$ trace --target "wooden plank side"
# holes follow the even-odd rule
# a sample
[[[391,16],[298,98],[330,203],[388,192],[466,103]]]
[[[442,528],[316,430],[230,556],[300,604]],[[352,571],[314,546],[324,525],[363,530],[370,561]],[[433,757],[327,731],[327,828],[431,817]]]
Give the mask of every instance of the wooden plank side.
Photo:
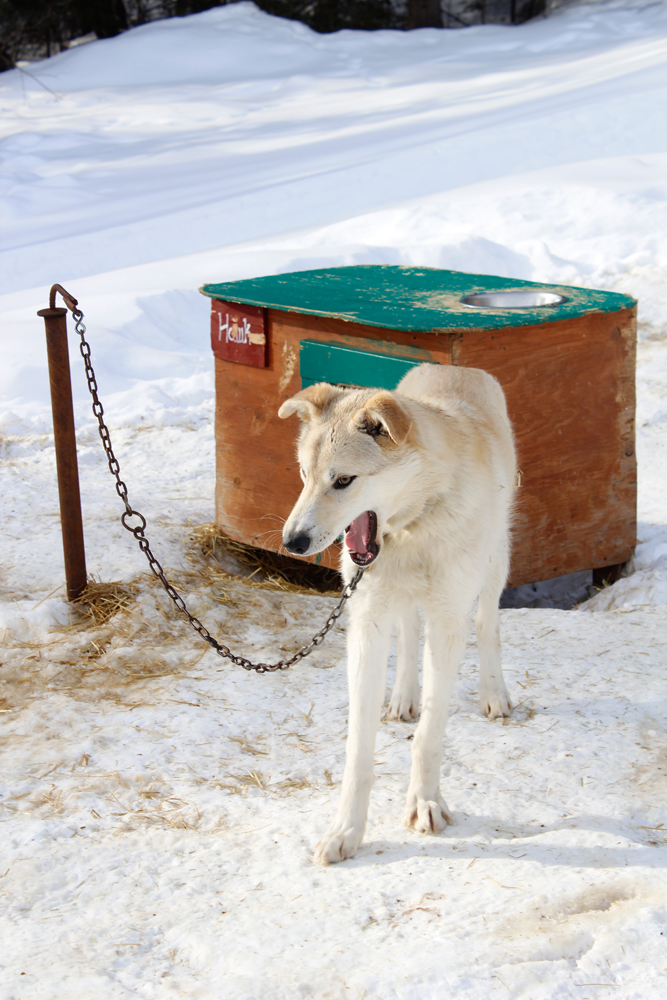
[[[485,369],[497,377],[504,389],[516,437],[521,479],[514,529],[511,586],[577,571],[625,562],[632,556],[636,539],[636,464],[634,434],[635,391],[634,386],[636,324],[634,308],[614,314],[593,315],[572,321],[512,331],[467,333],[456,338],[453,347],[453,363]]]
[[[360,347],[362,341],[385,353],[424,360],[423,350],[428,352],[428,359],[437,363],[451,363],[451,337],[409,333],[393,334],[388,345],[388,331],[336,320],[269,310],[267,320],[267,367],[263,369],[242,366],[216,359],[216,523],[235,539],[276,551],[280,549],[282,526],[300,493],[301,485],[296,458],[296,441],[299,427],[297,418],[281,421],[276,414],[282,402],[300,389],[299,348],[302,339],[334,340]],[[321,556],[322,565],[337,566],[338,549],[334,545]]]
[[[396,333],[333,319],[269,310],[267,321],[268,346],[267,368],[262,370],[216,361],[217,521],[232,537],[278,551],[283,524],[299,494],[301,486],[295,454],[298,420],[280,421],[276,415],[280,404],[300,389],[299,346],[302,339],[333,340],[388,352],[422,359],[421,351],[427,351],[431,361],[480,367],[497,376],[504,387],[517,438],[522,481],[515,525],[511,585],[517,585],[574,571],[624,562],[631,556],[635,542],[636,508],[636,461],[634,451],[634,415],[635,309],[516,330],[467,332],[462,335]],[[334,546],[321,556],[324,565],[336,565],[338,554]]]

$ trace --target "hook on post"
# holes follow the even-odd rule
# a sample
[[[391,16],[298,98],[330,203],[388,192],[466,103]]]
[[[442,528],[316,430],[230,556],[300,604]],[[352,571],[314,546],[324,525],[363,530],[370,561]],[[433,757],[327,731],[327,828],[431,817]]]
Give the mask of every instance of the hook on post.
[[[78,305],[78,301],[59,284],[57,283],[51,287],[49,299],[50,309],[56,308],[56,294],[59,293],[63,299],[68,309],[73,312],[75,311]],[[37,314],[42,316],[42,310]]]
[[[60,294],[67,307],[74,313],[79,303],[60,284],[54,284],[50,291],[49,308],[38,311],[37,315],[44,317],[45,325],[54,433],[67,595],[69,601],[78,598],[86,587],[87,580],[76,445],[66,321],[67,308],[56,307],[56,294]]]

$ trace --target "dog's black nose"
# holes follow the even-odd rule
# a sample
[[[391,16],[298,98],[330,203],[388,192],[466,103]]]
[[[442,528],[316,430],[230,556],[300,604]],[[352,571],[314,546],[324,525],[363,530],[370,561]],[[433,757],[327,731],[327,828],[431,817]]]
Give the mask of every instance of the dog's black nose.
[[[309,549],[311,542],[309,535],[305,533],[300,533],[302,534],[295,535],[284,541],[284,545],[287,550],[295,554],[302,555]]]

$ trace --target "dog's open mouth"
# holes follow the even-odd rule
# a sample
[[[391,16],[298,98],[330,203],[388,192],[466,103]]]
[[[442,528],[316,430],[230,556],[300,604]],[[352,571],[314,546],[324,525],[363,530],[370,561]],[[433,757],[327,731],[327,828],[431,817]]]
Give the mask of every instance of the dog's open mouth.
[[[370,565],[376,558],[379,552],[379,546],[377,542],[377,516],[374,511],[366,511],[354,520],[345,530],[345,542],[352,560],[356,564],[363,567]]]

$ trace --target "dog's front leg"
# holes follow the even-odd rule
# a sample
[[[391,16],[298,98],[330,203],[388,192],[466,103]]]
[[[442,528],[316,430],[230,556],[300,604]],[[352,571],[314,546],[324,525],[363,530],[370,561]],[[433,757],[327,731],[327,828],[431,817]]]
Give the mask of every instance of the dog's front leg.
[[[445,730],[451,693],[457,669],[463,655],[467,630],[464,616],[433,616],[426,612],[426,623],[421,718],[413,741],[411,774],[404,818],[405,825],[423,833],[440,832],[451,819],[448,808],[439,790],[443,738]]]
[[[374,608],[365,595],[359,593],[355,599],[348,637],[349,718],[346,757],[339,805],[334,822],[315,850],[314,860],[321,864],[341,861],[354,855],[363,837],[370,793],[374,779],[374,759],[375,741],[384,699],[387,661],[391,632],[391,621],[388,607]]]

